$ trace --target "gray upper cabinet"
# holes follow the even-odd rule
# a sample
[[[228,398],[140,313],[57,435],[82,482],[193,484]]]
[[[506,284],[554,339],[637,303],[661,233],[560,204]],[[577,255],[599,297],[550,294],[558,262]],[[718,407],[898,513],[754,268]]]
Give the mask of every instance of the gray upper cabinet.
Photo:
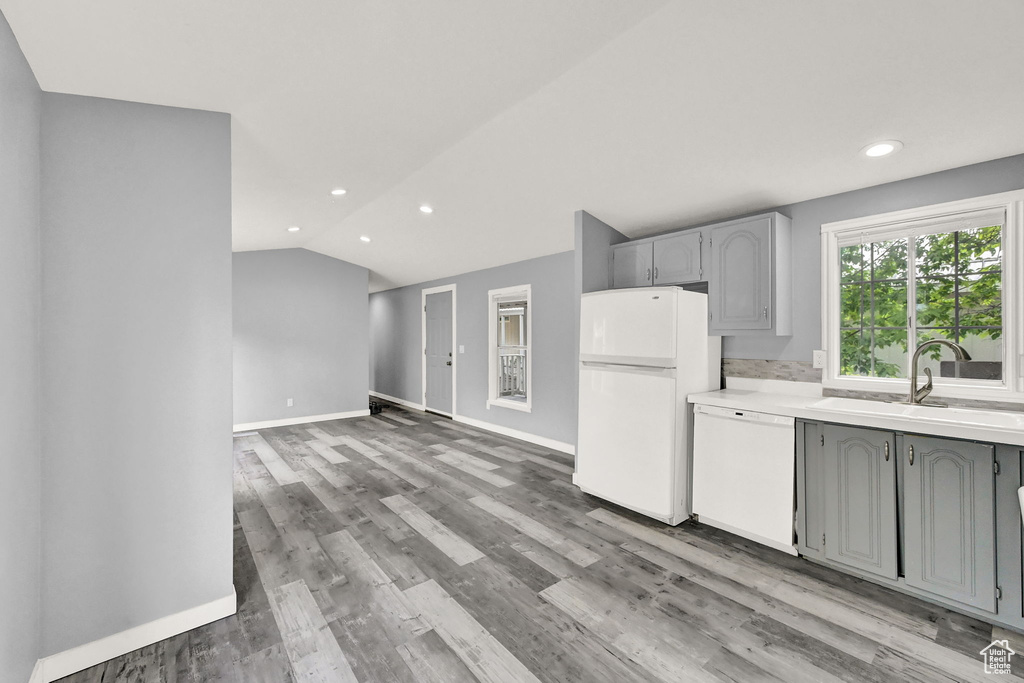
[[[992,612],[996,611],[996,562],[994,505],[995,495],[994,450],[991,445],[918,436],[906,436],[903,443],[904,472],[905,576],[908,585]]]
[[[710,228],[709,296],[711,333],[723,335],[771,331],[778,335],[791,335],[791,305],[792,293],[790,259],[790,220],[778,212],[717,225]]]
[[[653,241],[654,285],[690,283],[702,280],[701,258],[702,236],[700,231],[694,230],[664,237]]]
[[[702,277],[702,261],[701,254],[703,238],[699,229],[615,245],[612,249],[613,288],[682,284],[699,281]]]
[[[616,245],[612,250],[612,267],[613,271],[612,286],[618,288],[648,286],[653,283],[653,245],[649,242],[627,243]]]
[[[826,425],[824,429],[823,463],[824,467],[825,555],[827,559],[882,577],[893,579],[897,577],[897,542],[895,437],[893,433],[838,425]]]

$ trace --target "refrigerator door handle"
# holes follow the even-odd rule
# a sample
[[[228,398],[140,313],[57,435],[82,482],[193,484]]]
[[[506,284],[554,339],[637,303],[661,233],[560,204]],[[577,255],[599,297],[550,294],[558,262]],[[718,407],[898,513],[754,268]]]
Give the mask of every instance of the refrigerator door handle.
[[[614,372],[626,372],[640,374],[662,375],[674,378],[676,369],[671,367],[635,365],[629,364],[586,361],[582,361],[581,366],[588,369],[609,371]]]
[[[674,358],[660,357],[651,357],[619,356],[607,354],[600,354],[580,353],[580,362],[587,364],[628,366],[663,368],[671,368],[676,367],[676,361]]]

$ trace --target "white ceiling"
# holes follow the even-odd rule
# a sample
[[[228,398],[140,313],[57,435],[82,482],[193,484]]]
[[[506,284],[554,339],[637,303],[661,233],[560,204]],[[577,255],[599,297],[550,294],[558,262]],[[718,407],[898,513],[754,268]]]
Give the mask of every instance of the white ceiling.
[[[0,0],[42,87],[47,90],[229,112],[233,117],[233,246],[237,251],[302,246],[370,268],[373,291],[572,249],[574,210],[584,208],[631,237],[1024,152],[1024,42],[1019,39],[1024,3],[1017,0],[864,0],[842,3],[817,0],[730,1],[600,0],[307,0],[303,2],[210,0]],[[891,137],[905,142],[904,150],[890,158],[870,160],[857,153],[867,143]],[[350,192],[337,200],[328,192],[339,185]],[[436,208],[429,217],[417,209],[423,202]]]

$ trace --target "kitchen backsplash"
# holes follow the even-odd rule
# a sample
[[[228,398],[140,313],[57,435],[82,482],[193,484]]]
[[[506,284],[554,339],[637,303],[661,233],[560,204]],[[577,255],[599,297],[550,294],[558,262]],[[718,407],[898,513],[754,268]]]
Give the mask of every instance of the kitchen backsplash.
[[[722,361],[722,377],[735,377],[803,382],[821,382],[821,369],[814,369],[810,361],[750,360],[746,359],[726,359]]]
[[[732,377],[817,383],[821,383],[821,369],[814,369],[810,361],[794,361],[731,359],[722,359],[722,378]],[[882,401],[904,401],[907,395],[900,393],[871,392],[825,388],[821,395],[848,398]],[[1024,411],[1024,404],[1019,403],[949,398],[935,399],[952,406],[996,410]],[[729,386],[726,379],[724,385]]]

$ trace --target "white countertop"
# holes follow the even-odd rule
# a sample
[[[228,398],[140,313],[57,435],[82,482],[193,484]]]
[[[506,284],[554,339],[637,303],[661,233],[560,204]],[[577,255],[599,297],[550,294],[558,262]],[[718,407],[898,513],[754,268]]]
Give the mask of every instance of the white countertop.
[[[695,394],[688,396],[689,403],[765,413],[805,419],[897,431],[1020,446],[1024,446],[1024,413],[1018,412],[924,406],[914,406],[856,399],[800,395],[771,391],[725,390]]]

